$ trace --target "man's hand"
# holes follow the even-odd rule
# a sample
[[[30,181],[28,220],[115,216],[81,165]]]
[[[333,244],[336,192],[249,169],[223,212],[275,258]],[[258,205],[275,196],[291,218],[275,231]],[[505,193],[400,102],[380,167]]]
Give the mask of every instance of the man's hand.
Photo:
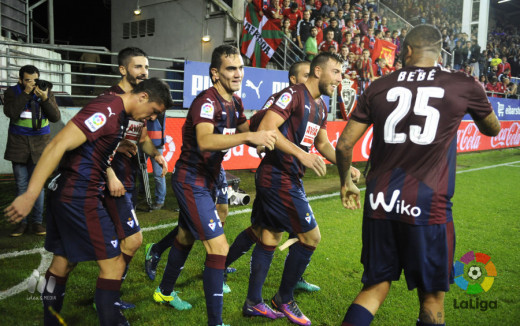
[[[276,131],[274,130],[264,130],[252,133],[252,136],[250,140],[250,143],[257,146],[265,146],[267,149],[272,150],[275,148],[275,144],[277,139]]]
[[[340,191],[340,195],[343,206],[348,209],[355,210],[353,209],[358,209],[361,207],[360,202],[360,192],[358,188],[353,183],[349,186],[346,185],[341,187]]]
[[[304,153],[301,158],[299,158],[300,162],[306,167],[312,169],[317,175],[321,177],[326,175],[326,166],[324,162],[322,157],[316,154],[306,153]]]
[[[46,101],[48,98],[48,94],[49,90],[48,87],[45,91],[41,90],[37,85],[34,89],[34,94],[39,97],[42,101]]]
[[[352,166],[351,167],[351,176],[352,180],[354,183],[358,183],[361,175],[361,172],[356,168]]]
[[[155,156],[154,159],[159,165],[161,165],[163,170],[162,171],[161,177],[164,177],[168,171],[168,166],[166,161],[162,155],[160,154],[159,154]]]
[[[108,177],[108,181],[107,183],[109,191],[111,196],[116,197],[120,197],[126,194],[126,190],[124,186],[120,180],[114,175],[112,177]]]
[[[117,152],[121,153],[127,156],[127,157],[131,157],[137,154],[137,145],[132,142],[128,140],[122,140],[119,145],[117,149]]]
[[[13,223],[17,223],[27,216],[31,211],[33,207],[37,197],[33,199],[27,192],[15,198],[15,199],[4,211],[5,216],[7,217],[8,222]]]

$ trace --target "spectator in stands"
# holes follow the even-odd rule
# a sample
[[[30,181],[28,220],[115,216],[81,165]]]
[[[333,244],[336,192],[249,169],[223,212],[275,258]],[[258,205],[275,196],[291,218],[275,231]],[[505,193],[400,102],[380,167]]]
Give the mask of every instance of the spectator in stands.
[[[480,75],[479,60],[480,60],[481,50],[480,45],[479,47],[478,42],[476,39],[471,42],[469,63],[472,67],[472,76],[477,77]]]
[[[306,57],[307,60],[311,62],[318,53],[318,49],[317,42],[316,38],[318,31],[316,26],[315,26],[311,28],[311,34],[307,39],[305,43],[304,50]]]
[[[487,76],[484,74],[480,76],[479,80],[481,84],[485,89],[488,83]]]
[[[490,62],[490,67],[493,68],[498,66],[503,61],[500,58],[500,54],[497,52],[495,52],[494,57]],[[497,70],[498,72],[498,67]]]
[[[276,1],[272,1],[271,5],[265,12],[268,18],[273,20],[273,21],[277,26],[281,26],[281,21],[283,18],[283,11],[280,5],[279,1],[274,0]]]
[[[341,30],[344,26],[345,28],[345,17],[343,9],[340,9],[339,8],[337,17],[336,17],[338,21],[338,25]]]
[[[311,33],[311,29],[313,26],[310,20],[311,15],[311,11],[310,10],[306,10],[303,14],[303,19],[300,20],[297,25],[296,32],[297,41],[298,46],[302,49],[304,49],[304,46]]]
[[[328,0],[323,0],[322,5],[320,11],[320,12],[322,16],[329,16],[329,12],[333,9],[332,8],[330,5],[330,1]]]
[[[401,41],[398,34],[400,33],[396,30],[395,29],[392,33],[392,42],[395,46],[396,44],[396,53],[397,55],[400,54],[401,45]]]
[[[374,79],[374,75],[372,63],[372,59],[370,57],[370,52],[368,49],[364,49],[361,56],[358,60],[356,64],[357,68],[357,72],[359,76],[360,85],[360,89],[361,93],[369,86],[371,81]]]
[[[323,23],[322,18],[321,16],[317,16],[315,23],[315,26],[317,29],[316,41],[318,45],[322,42],[324,37],[323,32]]]
[[[505,76],[502,80],[502,83],[504,88],[504,92],[506,97],[512,97],[516,96],[517,92],[517,85],[514,83],[510,82],[510,78],[506,77]]]
[[[330,52],[330,47],[334,48],[335,52],[337,53],[339,49],[339,45],[338,44],[334,39],[334,31],[330,30],[328,30],[326,34],[326,40],[322,42],[319,46],[319,52]]]
[[[511,77],[511,72],[510,74],[511,69],[511,65],[510,64],[507,60],[507,58],[504,54],[502,57],[502,62],[497,65],[498,69],[497,74],[499,75],[503,73],[507,70],[510,72],[507,74],[510,79]]]
[[[489,79],[490,81],[486,86],[486,90],[488,94],[492,97],[503,97],[504,89],[504,87],[502,83],[497,80],[499,79],[495,76],[493,76]]]
[[[374,28],[370,28],[367,35],[363,36],[363,40],[362,41],[364,50],[365,49],[369,49],[369,50],[371,54],[374,48],[375,44]]]
[[[356,34],[358,35],[355,35],[352,42],[349,46],[349,51],[355,54],[357,55],[355,56],[359,56],[362,54],[363,48],[361,44],[361,39],[360,34]]]
[[[348,45],[344,44],[341,46],[340,53],[339,52],[341,58],[342,58],[344,63],[348,63],[349,53]]]
[[[370,16],[369,15],[366,11],[364,14],[363,12],[363,19],[358,25],[359,30],[361,35],[364,36],[368,34],[368,29],[370,28],[369,19]]]
[[[333,31],[334,33],[334,39],[338,45],[341,44],[342,40],[342,34],[340,29],[338,25],[338,21],[335,19],[331,19],[330,24],[331,25],[324,30],[325,36],[329,31]]]
[[[386,17],[382,17],[381,19],[381,23],[378,25],[377,29],[383,31],[381,32],[386,33],[388,30],[389,32],[389,27],[387,25],[387,19]]]
[[[290,21],[290,25],[289,27],[291,31],[295,31],[296,30],[296,26],[299,20],[303,19],[303,13],[299,10],[298,5],[298,4],[294,2],[290,4],[290,9],[284,9],[283,14],[284,18],[289,19]]]
[[[346,22],[345,31],[345,33],[349,33],[353,37],[357,34],[359,34],[359,30],[352,19],[348,19]]]
[[[454,70],[460,70],[464,62],[463,54],[463,50],[461,46],[461,40],[458,40],[457,39],[455,49],[454,47],[452,51],[453,61],[453,66]]]
[[[511,73],[509,68],[505,69],[502,73],[498,75],[498,80],[501,81],[505,78],[507,77],[508,78],[512,78]]]
[[[10,120],[4,159],[12,162],[12,166],[18,195],[25,193],[33,171],[44,149],[50,140],[50,127],[49,122],[57,122],[62,118],[54,96],[49,86],[37,85],[40,75],[39,69],[31,65],[25,65],[19,69],[19,79],[17,84],[6,89],[4,96],[4,113]],[[43,219],[44,191],[42,190],[35,203],[32,213],[32,231],[38,235],[46,235],[46,229],[42,226]],[[24,218],[14,229],[10,235],[16,237],[23,235],[27,229],[27,218]]]

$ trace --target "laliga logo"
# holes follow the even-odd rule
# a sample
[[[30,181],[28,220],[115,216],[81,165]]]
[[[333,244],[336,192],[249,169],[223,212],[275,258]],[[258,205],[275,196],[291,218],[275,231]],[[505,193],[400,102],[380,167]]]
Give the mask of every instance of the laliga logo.
[[[457,146],[459,150],[478,150],[479,148],[481,136],[478,129],[474,123],[469,123],[464,130],[457,130]]]
[[[513,122],[509,128],[502,128],[499,133],[496,137],[491,138],[491,146],[494,148],[504,146],[508,147],[513,146],[520,146],[520,124],[517,122]]]
[[[478,294],[484,292],[488,292],[494,283],[494,279],[497,275],[496,267],[491,260],[490,256],[486,254],[472,251],[469,251],[454,263],[455,284],[468,294]],[[474,302],[474,299],[466,300],[460,300],[454,299],[454,309],[468,309],[485,311],[489,309],[497,309],[498,305],[498,300],[481,300],[477,297]]]

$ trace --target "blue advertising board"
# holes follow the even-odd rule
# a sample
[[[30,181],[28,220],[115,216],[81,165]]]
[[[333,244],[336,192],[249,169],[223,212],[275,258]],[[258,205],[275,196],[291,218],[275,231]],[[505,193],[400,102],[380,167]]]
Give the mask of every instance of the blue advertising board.
[[[488,97],[489,100],[499,120],[504,121],[520,121],[520,99],[513,99],[492,97]],[[462,120],[473,120],[469,114],[466,114]]]
[[[236,92],[242,99],[245,110],[258,110],[262,108],[269,96],[280,91],[289,85],[287,71],[266,69],[248,67],[244,67],[244,76],[241,89]],[[212,85],[209,75],[209,63],[193,61],[185,61],[184,76],[183,107],[188,108],[199,93]],[[329,103],[329,97],[324,97],[325,103]]]

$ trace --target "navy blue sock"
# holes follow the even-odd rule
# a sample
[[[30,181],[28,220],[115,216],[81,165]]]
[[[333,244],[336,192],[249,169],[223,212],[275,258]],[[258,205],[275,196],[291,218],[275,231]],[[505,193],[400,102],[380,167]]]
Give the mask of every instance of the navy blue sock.
[[[174,243],[175,240],[178,233],[178,226],[177,226],[159,241],[152,246],[152,251],[159,256],[161,256],[163,252],[169,248],[171,248]]]
[[[207,254],[205,264],[205,268],[203,274],[203,284],[206,301],[207,312],[208,316],[208,325],[219,325],[223,324],[222,319],[223,295],[223,285],[226,256]]]
[[[256,242],[258,242],[258,239],[250,227],[240,233],[235,239],[233,243],[230,247],[226,260],[225,266],[227,267],[229,266],[244,254],[249,251],[252,245]]]
[[[122,281],[118,280],[103,279],[98,277],[96,285],[95,302],[99,320],[101,326],[110,326],[117,325],[121,320],[122,315],[119,306],[115,304],[120,300],[120,289]]]
[[[268,246],[258,242],[255,246],[252,254],[250,266],[251,274],[250,273],[248,292],[247,299],[252,303],[257,304],[263,301],[262,294],[262,288],[268,273],[274,254],[275,246]]]
[[[416,322],[416,326],[445,326],[445,323],[441,324],[435,324],[427,323],[420,321],[420,320],[419,318]]]
[[[184,266],[186,260],[191,250],[192,246],[185,246],[179,243],[175,237],[175,239],[172,248],[169,253],[167,265],[166,265],[162,280],[159,286],[162,294],[166,295],[170,295],[173,290],[175,284]]]
[[[133,257],[133,256],[128,255],[124,253],[122,253],[123,258],[126,264],[124,272],[121,280],[124,281],[127,275],[129,267],[129,263],[130,263]]]
[[[61,277],[56,275],[49,271],[47,271],[45,275],[46,285],[44,290],[41,296],[43,304],[44,310],[44,325],[49,326],[60,325],[58,319],[49,311],[50,306],[57,314],[61,311],[63,303],[67,279],[67,277]]]
[[[298,241],[290,247],[288,255],[286,259],[281,283],[279,289],[279,294],[283,304],[293,300],[293,293],[297,282],[299,281],[311,259],[311,257],[315,249],[315,247],[304,244]]]
[[[374,317],[367,309],[360,305],[353,303],[348,309],[343,321],[342,326],[361,326],[370,325]]]

